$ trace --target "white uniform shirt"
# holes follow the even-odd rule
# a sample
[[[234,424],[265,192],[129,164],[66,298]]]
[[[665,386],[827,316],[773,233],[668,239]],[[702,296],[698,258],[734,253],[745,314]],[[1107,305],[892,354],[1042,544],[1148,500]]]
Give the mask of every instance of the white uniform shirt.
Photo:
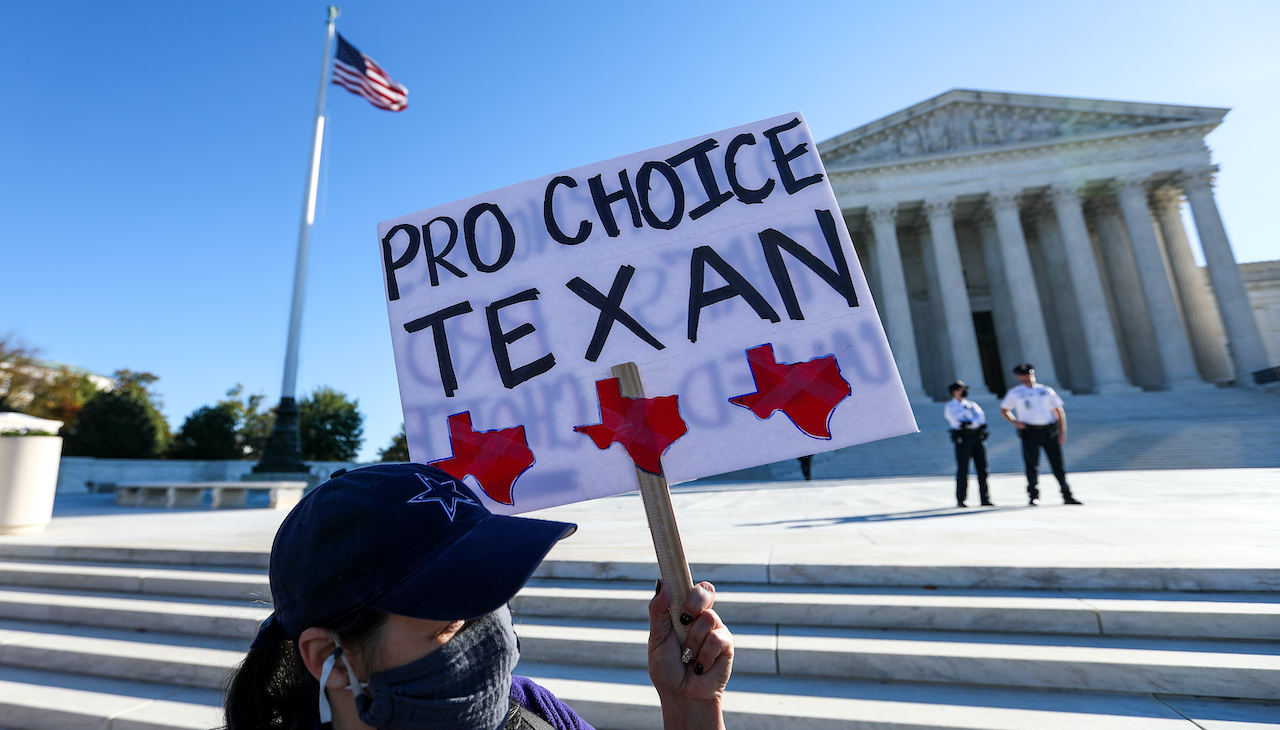
[[[964,428],[974,429],[986,423],[985,414],[979,405],[967,399],[959,401],[953,398],[944,407],[944,416],[954,431]],[[969,421],[967,425],[962,422]]]
[[[1033,386],[1020,385],[1009,390],[1001,403],[1001,409],[1014,411],[1018,420],[1028,425],[1043,426],[1052,424],[1057,421],[1054,409],[1063,407],[1064,402],[1052,388],[1038,384]]]

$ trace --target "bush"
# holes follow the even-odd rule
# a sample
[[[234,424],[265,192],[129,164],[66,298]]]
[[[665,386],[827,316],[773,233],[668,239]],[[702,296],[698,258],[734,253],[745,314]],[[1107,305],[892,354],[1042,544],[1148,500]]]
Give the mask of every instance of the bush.
[[[243,452],[238,458],[256,461],[261,460],[276,417],[274,408],[263,409],[262,404],[266,397],[260,393],[243,397],[244,388],[240,383],[227,392],[225,399],[218,402],[216,407],[226,410],[235,418],[239,444]]]
[[[218,406],[203,406],[188,416],[170,445],[167,454],[168,458],[199,460],[231,460],[244,458],[244,448],[237,430],[237,417],[229,408]]]
[[[358,400],[348,400],[346,395],[326,386],[321,386],[299,402],[299,433],[303,458],[307,461],[353,461],[358,453],[363,441],[363,416],[358,410]]]
[[[122,370],[116,372],[117,383],[115,389],[98,393],[83,406],[74,422],[64,429],[64,454],[70,456],[87,456],[101,458],[129,458],[148,459],[157,458],[165,452],[169,436],[168,426],[159,410],[159,404],[154,394],[149,391],[148,385],[159,379],[155,375]]]
[[[398,434],[393,437],[389,445],[378,452],[378,457],[381,462],[409,462],[410,458],[407,446],[407,438],[403,423]]]

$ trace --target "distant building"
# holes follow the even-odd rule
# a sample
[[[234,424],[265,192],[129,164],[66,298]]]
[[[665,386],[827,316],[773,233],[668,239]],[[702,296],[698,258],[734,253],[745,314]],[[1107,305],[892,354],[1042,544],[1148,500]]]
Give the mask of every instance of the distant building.
[[[1280,363],[1280,261],[1267,261],[1241,264],[1240,268],[1262,335],[1271,363]]]
[[[868,277],[909,395],[946,398],[945,385],[957,378],[1001,392],[1010,385],[1009,367],[1024,360],[1036,364],[1040,380],[1078,393],[1206,387],[1213,382],[1250,381],[1252,373],[1280,362],[1275,342],[1265,343],[1258,322],[1269,316],[1273,334],[1280,318],[1280,290],[1236,264],[1212,191],[1215,167],[1203,137],[1221,123],[1227,109],[954,90],[820,143],[819,150]],[[1194,260],[1179,209],[1187,199],[1206,257],[1208,281]],[[1244,279],[1255,296],[1275,297],[1255,313]]]
[[[83,368],[47,360],[34,360],[26,369],[24,381],[40,380],[50,384],[64,369],[73,376],[84,376],[99,391],[113,390],[116,384],[115,379],[94,373]],[[31,402],[34,393],[19,391],[11,394],[10,403],[17,408],[23,408]],[[0,385],[7,390],[10,380],[5,376],[11,365],[7,363],[0,363]]]

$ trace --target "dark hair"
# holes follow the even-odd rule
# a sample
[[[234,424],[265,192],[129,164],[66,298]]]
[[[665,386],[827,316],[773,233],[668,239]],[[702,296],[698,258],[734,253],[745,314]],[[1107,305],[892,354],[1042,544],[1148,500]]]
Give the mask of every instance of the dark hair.
[[[286,636],[280,622],[272,621],[228,681],[224,708],[225,730],[312,730],[316,719],[319,684],[304,665],[297,641]],[[388,614],[372,609],[362,608],[335,622],[330,628],[345,646],[356,648],[368,646],[386,622]]]

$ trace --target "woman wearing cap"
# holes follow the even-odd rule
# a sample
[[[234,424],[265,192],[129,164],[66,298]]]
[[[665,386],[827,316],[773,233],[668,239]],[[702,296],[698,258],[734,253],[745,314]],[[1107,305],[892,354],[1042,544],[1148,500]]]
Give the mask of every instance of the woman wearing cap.
[[[273,546],[269,571],[274,608],[230,682],[224,710],[227,730],[313,730],[327,725],[336,730],[532,729],[587,730],[591,727],[546,689],[512,673],[520,654],[507,603],[521,588],[553,545],[576,530],[576,525],[491,514],[464,484],[434,467],[395,463],[339,473],[304,498],[282,523]],[[660,697],[665,730],[724,727],[720,702],[732,665],[733,639],[712,608],[714,587],[701,582],[681,607],[681,621],[689,626],[688,639],[681,647],[670,624],[668,592],[662,588],[650,603],[649,674]]]

